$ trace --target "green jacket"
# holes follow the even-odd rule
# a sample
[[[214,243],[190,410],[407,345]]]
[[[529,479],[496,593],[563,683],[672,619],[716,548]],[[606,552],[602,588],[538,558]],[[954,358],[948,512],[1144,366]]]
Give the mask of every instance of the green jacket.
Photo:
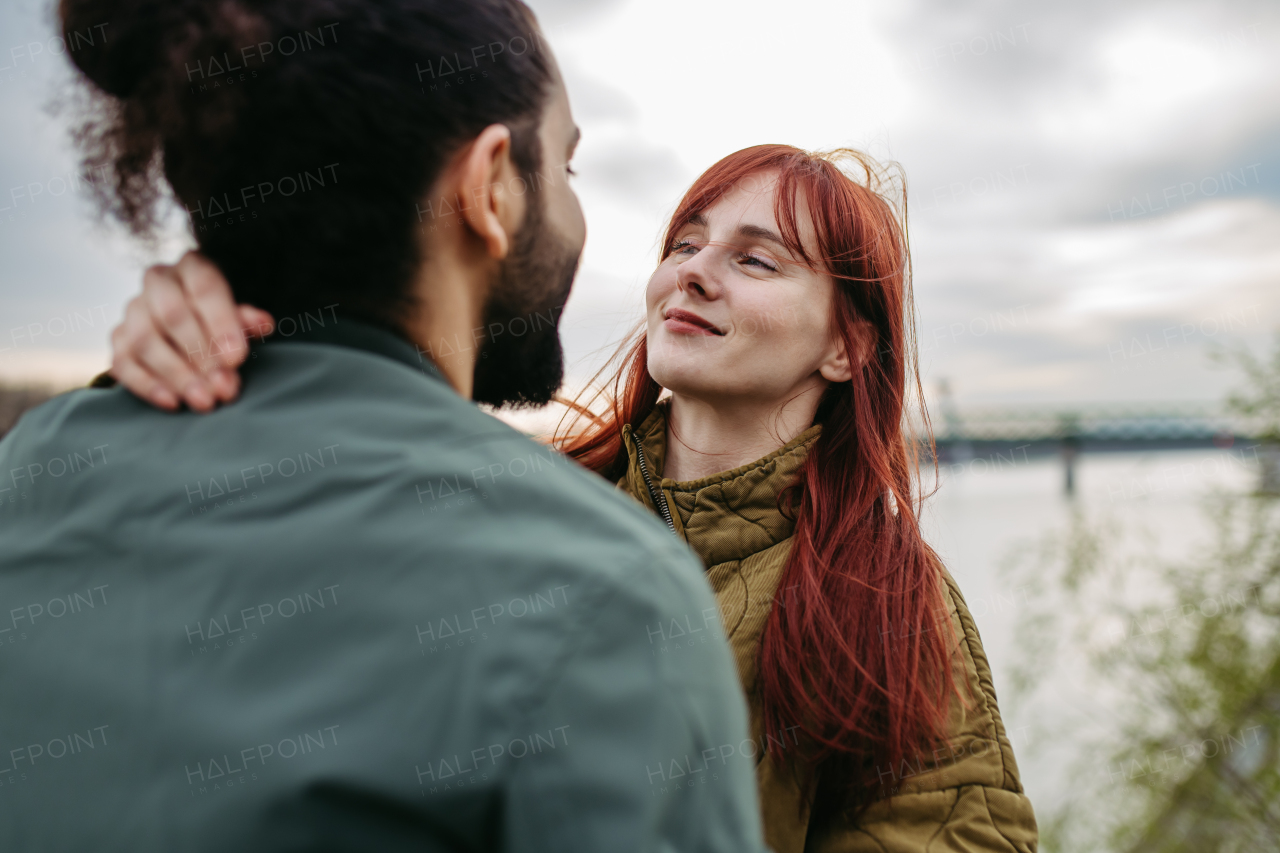
[[[952,577],[943,573],[957,644],[952,660],[956,684],[966,684],[975,701],[970,709],[954,703],[948,741],[929,757],[883,772],[885,796],[855,821],[841,816],[814,823],[799,780],[763,751],[758,752],[757,778],[767,843],[778,853],[974,853],[981,850],[1032,853],[1037,847],[1037,827],[1031,804],[1023,793],[1014,756],[999,713],[990,669],[974,622]],[[794,478],[822,427],[816,425],[757,462],[695,481],[677,482],[660,477],[666,454],[665,404],[661,404],[637,429],[623,428],[630,465],[618,485],[653,511],[670,516],[672,528],[703,558],[749,703],[754,740],[798,743],[794,734],[761,732],[757,677],[760,640],[789,552],[793,524],[777,510],[777,495]],[[689,631],[671,631],[656,639],[664,650],[699,646],[706,638]]]
[[[763,848],[750,762],[721,748],[747,739],[747,714],[722,633],[678,656],[652,652],[653,628],[716,607],[696,559],[655,520],[603,482],[460,399],[410,345],[388,333],[343,320],[254,348],[239,402],[208,415],[157,412],[120,389],[72,391],[28,413],[0,445],[0,851],[247,851],[301,850],[757,851]],[[709,754],[717,764],[696,786],[675,791],[659,784],[670,768]]]

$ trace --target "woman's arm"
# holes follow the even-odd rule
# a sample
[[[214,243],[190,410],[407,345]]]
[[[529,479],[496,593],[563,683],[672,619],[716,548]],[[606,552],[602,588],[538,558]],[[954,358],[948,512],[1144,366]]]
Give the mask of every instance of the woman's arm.
[[[127,304],[123,321],[112,332],[113,361],[110,372],[116,380],[138,396],[160,408],[174,410],[184,403],[191,409],[207,413],[220,402],[233,401],[239,392],[239,377],[235,370],[247,357],[249,336],[264,337],[273,331],[274,320],[269,313],[249,305],[236,305],[229,285],[218,268],[196,252],[187,252],[176,265],[156,265],[145,271],[142,292]]]

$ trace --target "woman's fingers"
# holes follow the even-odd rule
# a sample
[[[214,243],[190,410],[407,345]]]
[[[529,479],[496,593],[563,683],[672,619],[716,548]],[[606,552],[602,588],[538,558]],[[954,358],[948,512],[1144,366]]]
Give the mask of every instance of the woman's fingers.
[[[200,381],[194,370],[177,355],[155,327],[143,299],[139,295],[126,305],[124,321],[112,331],[113,359],[111,374],[134,394],[162,408],[170,409],[178,407],[183,387]],[[167,362],[161,359],[161,373],[148,367],[148,361],[157,359],[157,343],[160,349],[168,350],[169,358]],[[195,401],[202,399],[197,392]]]
[[[274,319],[270,313],[249,305],[235,305],[234,309],[243,334],[247,340],[264,339],[274,331]],[[225,367],[218,367],[207,374],[218,400],[229,403],[237,397],[240,389],[240,379],[238,371]]]
[[[236,306],[229,286],[218,269],[196,253],[188,252],[175,266],[157,265],[145,271],[143,293],[127,305],[124,320],[112,335],[114,351],[112,374],[135,394],[169,410],[183,402],[196,411],[210,411],[219,401],[230,402],[239,394],[240,380],[235,368],[246,359],[249,337],[263,338],[272,333],[275,323],[270,313],[249,305]]]
[[[248,338],[265,338],[275,329],[272,314],[250,305],[235,305],[230,288],[218,269],[194,252],[188,252],[176,266],[156,265],[145,272],[143,292],[126,306],[125,319],[112,333],[114,356],[112,374],[135,394],[169,410],[184,402],[196,411],[210,411],[216,403],[233,401],[241,388],[236,368],[248,354]]]
[[[182,381],[182,385],[171,388],[197,410],[207,410],[216,399],[228,403],[239,394],[239,377],[234,371],[248,353],[245,327],[229,286],[219,270],[196,252],[187,252],[176,266],[153,266],[144,277],[144,295],[152,321],[162,340],[170,343],[176,355],[185,360],[200,377],[195,379],[177,368],[172,358],[152,341],[146,341],[146,351],[137,353],[144,367],[163,381]],[[254,308],[253,325],[270,329],[270,316]]]
[[[136,309],[132,301],[126,310],[126,319],[129,325],[128,337],[116,350],[126,363],[136,364],[146,375],[153,379],[168,393],[185,402],[194,410],[205,411],[212,409],[216,401],[213,387],[208,379],[196,369],[195,365],[178,350],[176,344],[162,333],[151,310],[140,306]],[[146,383],[146,376],[139,376],[138,381]]]
[[[167,341],[156,335],[150,335],[143,343],[138,362],[164,383],[169,390],[175,391],[191,409],[202,412],[210,411],[217,401],[209,378],[194,370],[190,362],[180,356]]]
[[[236,306],[240,318],[241,326],[249,338],[264,338],[270,335],[274,330],[274,318],[269,312],[246,304]]]
[[[200,355],[202,363],[206,357],[214,363],[207,368],[206,373],[218,367],[234,369],[242,363],[248,352],[246,336],[231,288],[219,269],[197,252],[188,251],[176,265],[175,271],[191,309],[205,334]]]
[[[210,335],[197,316],[193,306],[189,301],[176,266],[156,265],[146,270],[143,282],[142,302],[148,315],[146,324],[139,323],[138,335],[133,341],[135,348],[147,343],[146,336],[151,335],[171,343],[177,356],[188,362],[196,371],[204,372],[218,363],[210,359]]]
[[[172,411],[178,407],[179,399],[153,376],[148,373],[137,362],[117,360],[112,366],[111,372],[118,382],[130,390],[133,394],[159,408]]]

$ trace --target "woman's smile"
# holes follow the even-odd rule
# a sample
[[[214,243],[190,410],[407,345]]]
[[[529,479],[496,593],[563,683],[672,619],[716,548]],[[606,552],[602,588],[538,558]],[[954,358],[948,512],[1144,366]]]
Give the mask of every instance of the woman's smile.
[[[723,337],[725,332],[695,313],[673,307],[665,312],[663,326],[667,331],[677,334],[691,334]]]

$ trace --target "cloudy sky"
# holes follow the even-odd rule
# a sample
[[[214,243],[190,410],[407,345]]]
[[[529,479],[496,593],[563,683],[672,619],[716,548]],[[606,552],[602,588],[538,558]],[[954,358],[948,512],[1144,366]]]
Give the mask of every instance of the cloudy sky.
[[[562,65],[584,139],[575,166],[590,229],[581,275],[562,324],[572,382],[584,379],[639,317],[642,289],[655,260],[664,219],[695,175],[726,153],[760,142],[784,142],[807,148],[853,146],[901,164],[908,180],[922,370],[929,387],[947,377],[961,403],[1218,400],[1229,379],[1205,359],[1211,345],[1263,344],[1280,324],[1280,8],[1274,2],[1011,2],[798,0],[785,4],[752,0],[541,0],[533,3]],[[154,254],[96,219],[79,182],[62,103],[69,89],[67,61],[57,51],[49,0],[6,0],[0,29],[0,379],[77,382],[106,366],[106,338],[149,261],[176,257],[186,238],[176,233]]]

